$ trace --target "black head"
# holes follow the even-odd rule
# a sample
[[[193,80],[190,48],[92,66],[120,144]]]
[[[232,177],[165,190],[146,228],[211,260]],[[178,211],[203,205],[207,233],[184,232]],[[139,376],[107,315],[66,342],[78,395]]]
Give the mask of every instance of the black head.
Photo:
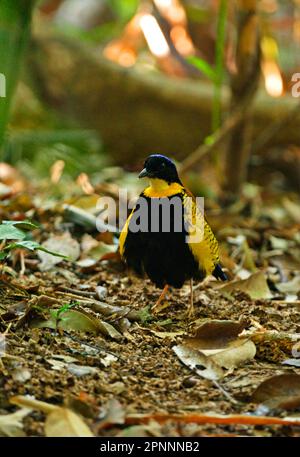
[[[162,155],[156,154],[149,156],[146,160],[144,164],[144,168],[139,175],[139,179],[144,177],[161,179],[166,181],[170,183],[176,182],[181,184],[177,171],[175,164],[168,158]]]

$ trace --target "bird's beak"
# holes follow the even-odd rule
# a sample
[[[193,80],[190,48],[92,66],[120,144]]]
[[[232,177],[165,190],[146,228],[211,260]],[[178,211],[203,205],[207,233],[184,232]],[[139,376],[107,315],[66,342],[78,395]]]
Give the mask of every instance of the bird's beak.
[[[149,177],[149,174],[147,170],[146,169],[145,167],[140,173],[138,177],[140,178]]]

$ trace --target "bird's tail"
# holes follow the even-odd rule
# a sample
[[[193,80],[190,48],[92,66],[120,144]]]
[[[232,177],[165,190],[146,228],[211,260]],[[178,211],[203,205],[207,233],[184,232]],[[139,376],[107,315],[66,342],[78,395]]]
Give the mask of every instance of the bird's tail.
[[[223,281],[226,281],[228,278],[226,274],[224,272],[221,265],[218,263],[215,268],[212,274],[217,279],[219,279]]]

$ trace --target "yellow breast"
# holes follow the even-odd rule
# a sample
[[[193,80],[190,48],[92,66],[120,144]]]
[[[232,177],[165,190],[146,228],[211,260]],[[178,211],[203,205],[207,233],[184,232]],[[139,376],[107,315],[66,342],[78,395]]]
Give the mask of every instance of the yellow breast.
[[[172,183],[170,184],[163,180],[154,178],[156,179],[150,179],[150,186],[145,189],[143,193],[144,196],[152,198],[158,198],[169,197],[177,194],[182,192],[183,188],[179,183]]]

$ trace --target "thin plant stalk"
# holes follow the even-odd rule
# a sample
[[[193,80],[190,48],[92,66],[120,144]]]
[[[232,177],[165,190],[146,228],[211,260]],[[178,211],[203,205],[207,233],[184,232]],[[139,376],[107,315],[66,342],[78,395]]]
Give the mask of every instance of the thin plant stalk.
[[[0,5],[0,72],[2,76],[2,80],[5,79],[5,97],[0,97],[0,152],[4,142],[6,129],[9,119],[12,100],[18,80],[20,72],[22,60],[30,34],[30,30],[31,18],[35,0],[1,0]]]

